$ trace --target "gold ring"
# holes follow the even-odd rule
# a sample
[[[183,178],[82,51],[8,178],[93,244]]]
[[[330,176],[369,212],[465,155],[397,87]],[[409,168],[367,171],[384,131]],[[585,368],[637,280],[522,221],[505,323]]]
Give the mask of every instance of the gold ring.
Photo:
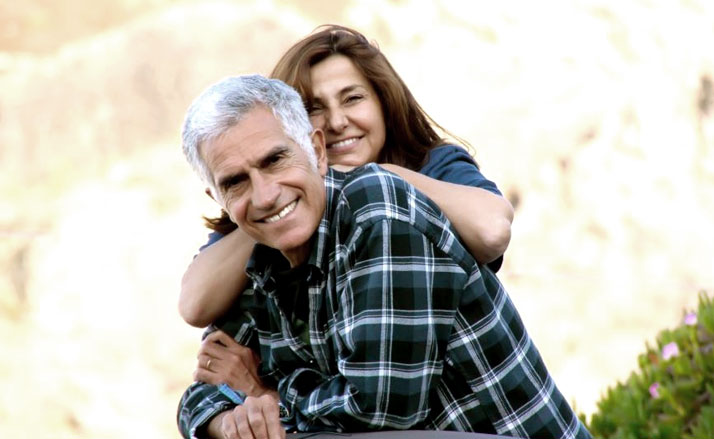
[[[206,369],[209,369],[210,371],[210,367],[212,359],[209,358],[206,364]]]

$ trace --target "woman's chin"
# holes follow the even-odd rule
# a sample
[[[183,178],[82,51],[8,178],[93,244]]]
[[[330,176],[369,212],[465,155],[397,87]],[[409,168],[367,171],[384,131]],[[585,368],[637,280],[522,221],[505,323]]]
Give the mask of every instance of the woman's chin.
[[[328,163],[332,166],[336,165],[348,167],[352,168],[360,166],[364,163],[357,158],[344,154],[340,154],[330,155],[328,151]]]

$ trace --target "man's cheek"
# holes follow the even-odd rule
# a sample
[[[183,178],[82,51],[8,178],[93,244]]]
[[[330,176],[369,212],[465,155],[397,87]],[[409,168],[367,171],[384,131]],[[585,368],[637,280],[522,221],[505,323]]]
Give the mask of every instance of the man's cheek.
[[[238,224],[236,212],[236,207],[237,207],[233,201],[229,198],[228,198],[224,200],[222,207],[227,213],[228,213],[229,217],[233,223]]]

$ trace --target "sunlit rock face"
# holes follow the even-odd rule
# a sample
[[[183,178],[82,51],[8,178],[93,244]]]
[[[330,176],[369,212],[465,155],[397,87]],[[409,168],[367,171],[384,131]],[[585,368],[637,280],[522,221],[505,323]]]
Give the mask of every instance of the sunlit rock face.
[[[29,1],[0,18],[0,316],[0,436],[97,438],[176,437],[175,406],[190,380],[201,331],[183,324],[175,309],[182,272],[206,236],[199,216],[217,211],[180,155],[179,132],[184,110],[204,86],[232,73],[268,72],[283,51],[322,22],[340,22],[357,28],[376,41],[429,114],[450,132],[470,142],[483,172],[497,183],[517,208],[512,240],[500,274],[563,393],[584,413],[592,412],[601,393],[636,367],[636,356],[660,329],[678,324],[701,288],[714,292],[714,48],[714,6],[702,0],[660,5],[617,1],[475,6],[468,2],[299,2],[94,2],[74,0],[58,6]]]

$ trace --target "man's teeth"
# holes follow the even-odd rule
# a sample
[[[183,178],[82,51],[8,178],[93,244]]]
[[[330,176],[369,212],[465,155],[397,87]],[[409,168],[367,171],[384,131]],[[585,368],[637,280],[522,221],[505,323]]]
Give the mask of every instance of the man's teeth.
[[[294,201],[288,205],[277,214],[273,216],[269,217],[265,219],[265,222],[269,223],[273,223],[281,219],[294,210],[295,207],[297,203],[297,199],[296,201]]]
[[[357,141],[359,139],[355,137],[347,139],[331,144],[331,148],[338,148],[347,146]]]

